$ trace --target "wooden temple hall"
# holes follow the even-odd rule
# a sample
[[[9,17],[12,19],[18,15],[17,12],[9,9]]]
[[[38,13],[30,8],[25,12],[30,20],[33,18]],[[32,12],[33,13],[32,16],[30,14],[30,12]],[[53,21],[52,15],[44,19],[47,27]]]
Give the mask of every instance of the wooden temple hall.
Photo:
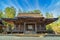
[[[47,32],[46,28],[46,24],[47,25],[57,20],[59,18],[46,18],[42,17],[39,13],[20,13],[17,17],[13,18],[3,18],[3,20],[9,23],[14,24],[14,30],[13,28],[11,32],[22,33],[36,33]],[[7,27],[7,32],[10,32],[10,29],[9,28],[11,27]]]

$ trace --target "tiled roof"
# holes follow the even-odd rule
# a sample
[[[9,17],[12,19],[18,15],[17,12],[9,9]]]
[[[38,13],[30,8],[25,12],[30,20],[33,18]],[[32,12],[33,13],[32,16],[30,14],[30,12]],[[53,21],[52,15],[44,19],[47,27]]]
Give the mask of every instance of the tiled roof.
[[[19,13],[17,17],[25,17],[23,16],[28,17],[43,17],[39,14],[41,13]]]

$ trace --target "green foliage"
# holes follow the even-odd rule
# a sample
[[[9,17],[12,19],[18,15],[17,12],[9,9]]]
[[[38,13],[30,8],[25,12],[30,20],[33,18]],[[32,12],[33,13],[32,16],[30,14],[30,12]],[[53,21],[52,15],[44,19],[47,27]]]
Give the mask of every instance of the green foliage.
[[[3,13],[4,12],[0,11],[0,18],[3,18]]]
[[[46,18],[53,18],[53,14],[52,13],[48,13],[47,11],[46,16]]]
[[[50,26],[52,25],[47,25],[46,28],[46,30],[50,33],[54,32],[53,31],[52,27]]]
[[[41,13],[41,11],[39,10],[33,10],[34,13]]]
[[[5,18],[14,18],[16,14],[16,9],[13,7],[6,7],[4,13],[5,11]],[[9,28],[13,29],[11,28],[15,26],[13,24],[9,24],[8,22],[3,21],[3,24],[7,27],[11,27]]]
[[[3,23],[6,27],[8,23],[4,21],[3,20]]]
[[[26,13],[33,13],[33,11],[29,11]]]
[[[41,11],[39,10],[34,10],[32,11],[28,11],[28,13],[41,13]]]
[[[31,12],[36,13],[40,13],[40,16],[43,16],[40,10],[34,10]]]
[[[15,17],[16,11],[14,7],[9,7],[5,8],[5,14],[6,18],[14,18]]]
[[[14,24],[13,24],[3,21],[3,23],[6,27],[10,27],[12,30],[14,28]]]

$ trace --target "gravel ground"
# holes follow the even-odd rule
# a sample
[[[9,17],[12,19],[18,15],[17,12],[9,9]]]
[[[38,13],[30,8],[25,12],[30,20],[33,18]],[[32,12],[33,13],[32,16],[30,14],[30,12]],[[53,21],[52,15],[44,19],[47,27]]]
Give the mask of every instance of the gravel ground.
[[[45,37],[23,37],[11,36],[0,36],[0,40],[60,40],[60,37],[58,36],[54,36],[56,37],[52,36],[47,37],[49,36]]]

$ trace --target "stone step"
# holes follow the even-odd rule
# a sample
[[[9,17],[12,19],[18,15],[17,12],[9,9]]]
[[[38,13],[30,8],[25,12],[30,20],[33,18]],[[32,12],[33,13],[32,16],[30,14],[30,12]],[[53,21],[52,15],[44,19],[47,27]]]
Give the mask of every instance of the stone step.
[[[35,34],[37,32],[33,31],[27,31],[24,33],[29,34]]]

